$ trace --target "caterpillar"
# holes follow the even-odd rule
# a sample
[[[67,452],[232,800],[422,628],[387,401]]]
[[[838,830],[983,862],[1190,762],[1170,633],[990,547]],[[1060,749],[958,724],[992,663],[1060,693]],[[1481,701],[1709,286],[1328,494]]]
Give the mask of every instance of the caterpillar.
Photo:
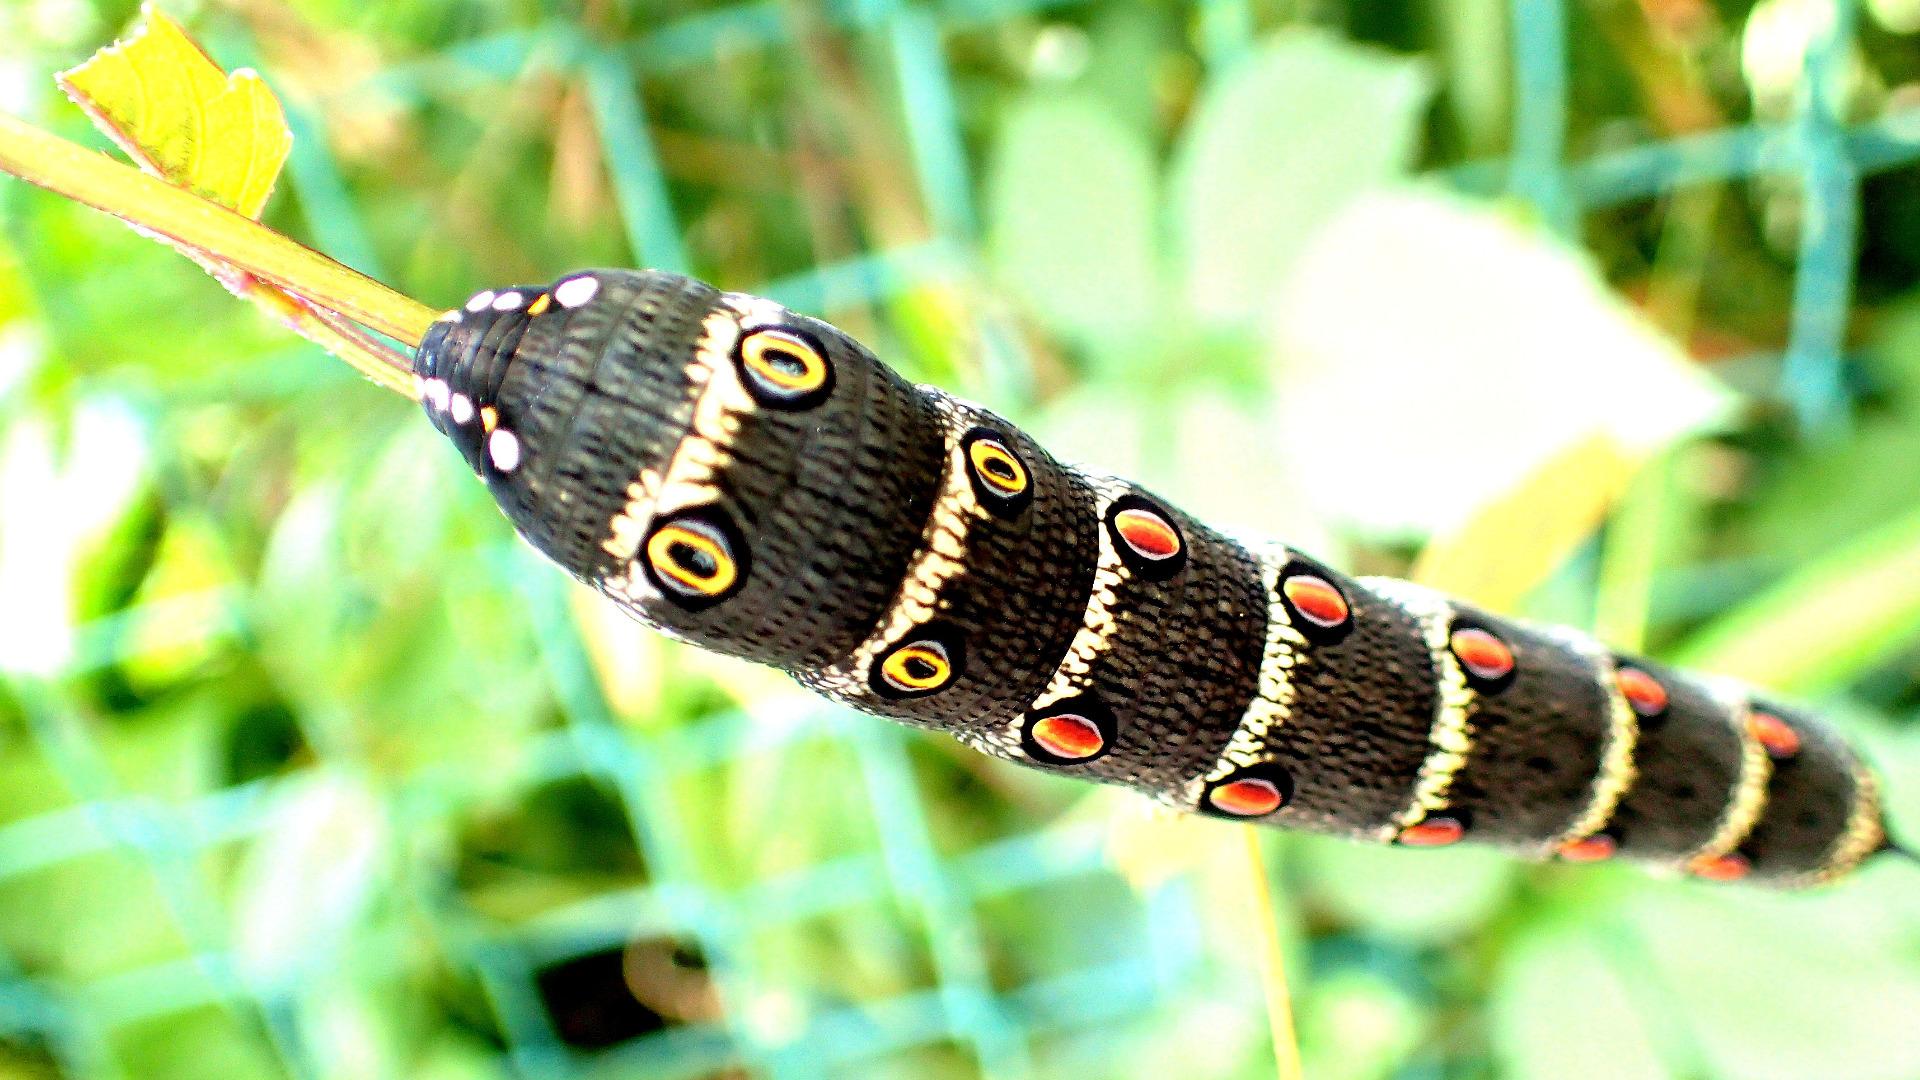
[[[436,321],[413,356],[415,388],[432,424],[452,442],[526,542],[646,624],[696,645],[786,670],[805,686],[863,712],[951,734],[969,747],[1022,764],[1133,788],[1184,811],[1414,847],[1477,841],[1529,858],[1587,862],[1615,857],[1707,879],[1804,886],[1841,876],[1890,843],[1874,775],[1829,727],[1789,704],[1736,684],[1615,653],[1578,632],[1512,621],[1401,580],[1348,576],[1280,543],[1233,540],[1137,485],[1063,464],[990,410],[905,380],[838,329],[772,302],[661,271],[576,271],[548,285],[487,289]]]

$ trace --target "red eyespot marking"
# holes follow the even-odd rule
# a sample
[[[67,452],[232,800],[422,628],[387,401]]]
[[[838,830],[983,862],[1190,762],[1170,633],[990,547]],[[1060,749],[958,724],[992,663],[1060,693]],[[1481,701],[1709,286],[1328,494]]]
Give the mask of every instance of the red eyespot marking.
[[[1082,760],[1098,755],[1105,745],[1105,739],[1098,726],[1087,718],[1071,713],[1064,713],[1045,717],[1034,722],[1030,730],[1031,739],[1048,753],[1065,760]]]
[[[1453,631],[1450,640],[1451,649],[1468,672],[1483,680],[1498,680],[1512,673],[1515,663],[1512,651],[1506,643],[1490,632],[1476,627],[1463,627]]]
[[[1798,732],[1779,717],[1766,712],[1754,711],[1749,715],[1748,728],[1772,758],[1779,759],[1792,758],[1800,752],[1801,740]]]
[[[1720,882],[1738,881],[1748,875],[1752,868],[1748,860],[1744,857],[1736,853],[1693,861],[1689,868],[1694,875],[1705,880]]]
[[[1286,578],[1282,585],[1282,590],[1295,609],[1304,617],[1320,626],[1330,628],[1340,626],[1347,621],[1351,613],[1347,600],[1337,588],[1325,579],[1313,575],[1299,574]]]
[[[1667,709],[1669,702],[1668,694],[1664,687],[1650,675],[1640,669],[1622,666],[1616,673],[1616,683],[1636,713],[1644,717],[1658,716]]]
[[[1448,817],[1433,817],[1406,828],[1399,834],[1398,841],[1402,845],[1422,847],[1451,845],[1461,840],[1465,833],[1464,825],[1458,820]]]
[[[1559,856],[1566,861],[1583,863],[1603,861],[1612,857],[1617,849],[1617,841],[1611,836],[1603,832],[1586,837],[1570,840],[1561,844],[1558,850]]]
[[[1278,810],[1284,801],[1278,786],[1271,781],[1259,778],[1246,778],[1219,785],[1208,792],[1208,800],[1215,809],[1230,815],[1246,817],[1262,816]]]
[[[1118,512],[1113,519],[1114,527],[1122,539],[1141,557],[1151,560],[1165,560],[1180,553],[1182,542],[1178,532],[1166,519],[1151,511],[1139,508],[1130,508]]]

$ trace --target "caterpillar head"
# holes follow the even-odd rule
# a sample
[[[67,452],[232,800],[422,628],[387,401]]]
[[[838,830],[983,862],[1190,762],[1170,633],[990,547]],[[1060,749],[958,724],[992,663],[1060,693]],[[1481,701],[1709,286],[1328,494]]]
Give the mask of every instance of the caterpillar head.
[[[923,397],[842,332],[763,299],[722,293],[699,281],[658,271],[590,270],[567,275],[551,285],[487,289],[437,322],[416,353],[415,370],[427,415],[461,452],[523,538],[562,567],[666,631],[716,649],[791,668],[817,665],[852,647],[877,619],[918,537],[938,482],[942,444]]]

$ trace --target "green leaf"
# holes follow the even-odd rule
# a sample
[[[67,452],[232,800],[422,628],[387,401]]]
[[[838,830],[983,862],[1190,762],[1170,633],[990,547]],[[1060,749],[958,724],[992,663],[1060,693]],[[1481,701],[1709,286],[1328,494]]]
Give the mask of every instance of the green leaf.
[[[1294,29],[1278,35],[1207,88],[1186,131],[1172,179],[1172,208],[1177,239],[1183,254],[1186,292],[1196,313],[1227,323],[1253,324],[1265,312],[1277,286],[1314,233],[1357,194],[1407,172],[1414,161],[1430,90],[1424,68],[1418,61],[1350,44],[1320,30]]]
[[[1299,1023],[1304,1059],[1303,1074],[1321,1080],[1382,1080],[1402,1073],[1409,1058],[1419,1050],[1431,1023],[1428,1014],[1401,986],[1383,973],[1346,968],[1312,982],[1301,1002]]]
[[[1440,941],[1453,938],[1486,921],[1512,894],[1520,867],[1510,856],[1486,849],[1463,848],[1437,851],[1415,851],[1318,837],[1302,838],[1302,860],[1312,875],[1295,887],[1304,901],[1314,902],[1366,930],[1416,941]]]
[[[1156,193],[1150,151],[1144,138],[1094,103],[1073,97],[1032,95],[1019,104],[1000,132],[988,185],[990,257],[1006,289],[1047,326],[1068,336],[1099,341],[1123,337],[1147,325],[1154,315],[1158,291],[1154,236]]]
[[[1910,960],[1911,915],[1904,929],[1889,909],[1902,904],[1902,886],[1910,897],[1910,878],[1894,881],[1862,880],[1845,887],[1813,893],[1773,895],[1686,885],[1644,892],[1632,916],[1651,970],[1635,970],[1634,979],[1666,988],[1713,1075],[1755,1080],[1804,1080],[1809,1077],[1845,1077],[1855,1080],[1902,1080],[1920,1073],[1920,977]]]
[[[1612,965],[1591,926],[1554,922],[1519,939],[1501,955],[1491,1005],[1495,1051],[1514,1080],[1606,1077],[1610,1080],[1659,1080],[1672,1074],[1664,1064],[1632,992],[1630,975]]]
[[[1605,492],[1618,491],[1623,474],[1672,441],[1719,420],[1732,396],[1628,308],[1582,253],[1490,207],[1431,190],[1412,187],[1371,194],[1352,203],[1301,255],[1275,303],[1273,355],[1278,366],[1270,426],[1284,457],[1316,463],[1302,478],[1321,513],[1378,533],[1416,535],[1459,528],[1478,511],[1505,498],[1551,464]],[[1591,520],[1596,506],[1568,496],[1567,518]],[[1567,530],[1560,528],[1549,546],[1565,546]],[[1492,561],[1508,554],[1482,551]]]
[[[329,967],[342,943],[366,932],[360,925],[366,917],[383,872],[389,836],[384,807],[363,780],[334,770],[316,770],[277,788],[266,822],[240,869],[234,904],[234,950],[240,966],[252,976],[271,981]]]

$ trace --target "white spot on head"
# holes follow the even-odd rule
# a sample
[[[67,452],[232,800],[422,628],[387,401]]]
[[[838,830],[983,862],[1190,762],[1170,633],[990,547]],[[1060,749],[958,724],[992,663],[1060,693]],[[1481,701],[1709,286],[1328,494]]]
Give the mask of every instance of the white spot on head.
[[[496,469],[503,473],[510,473],[520,464],[521,450],[519,440],[511,431],[504,429],[496,429],[490,436],[488,442],[488,454]]]
[[[499,295],[491,305],[495,311],[503,312],[515,310],[522,306],[525,301],[524,295],[516,291],[509,291]]]
[[[436,410],[445,411],[449,404],[449,388],[446,382],[437,378],[426,380],[422,399],[432,405]]]
[[[460,323],[463,313],[461,309],[455,308],[445,312],[435,321],[445,323]]]
[[[589,276],[579,276],[564,281],[553,290],[552,296],[562,307],[571,309],[585,305],[597,294],[599,283],[596,278]]]
[[[453,420],[458,424],[464,425],[473,419],[475,412],[471,399],[463,394],[455,394],[451,397],[449,410]]]
[[[478,312],[487,308],[495,300],[495,292],[488,290],[474,295],[465,305],[465,309],[470,312]]]

